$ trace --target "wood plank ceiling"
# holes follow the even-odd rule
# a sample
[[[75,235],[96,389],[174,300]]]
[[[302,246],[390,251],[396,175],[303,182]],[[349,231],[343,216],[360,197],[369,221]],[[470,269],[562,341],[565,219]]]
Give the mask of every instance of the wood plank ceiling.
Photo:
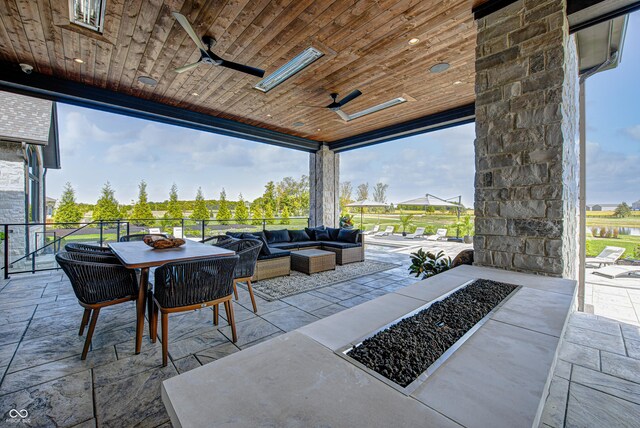
[[[104,32],[100,34],[69,24],[69,0],[2,0],[0,4],[0,61],[11,64],[28,63],[38,72],[265,128],[327,143],[457,107],[474,102],[475,25],[470,9],[481,1],[463,0],[175,0],[107,0]],[[267,76],[310,45],[326,54],[308,68],[269,92],[263,93],[252,88],[261,79],[220,67],[202,65],[189,72],[178,74],[173,69],[199,60],[199,52],[184,30],[172,17],[171,11],[179,11],[187,17],[199,35],[210,35],[219,41],[212,51],[226,59],[265,69]],[[331,91],[345,95],[358,88],[364,94],[343,108],[348,113],[353,113],[405,94],[415,100],[346,123],[330,110],[306,108],[299,105],[328,105]],[[429,73],[429,67],[441,62],[450,63],[450,69],[438,74]],[[154,88],[137,82],[138,76],[151,76],[159,82]],[[413,46],[408,43],[412,37],[421,40]]]

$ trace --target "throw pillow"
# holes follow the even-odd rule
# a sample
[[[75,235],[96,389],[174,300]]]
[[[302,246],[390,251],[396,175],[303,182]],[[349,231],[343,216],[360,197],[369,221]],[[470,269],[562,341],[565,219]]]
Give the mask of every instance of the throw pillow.
[[[291,239],[291,242],[300,242],[309,241],[310,239],[309,235],[303,230],[289,230],[289,234]]]
[[[338,236],[340,229],[334,228],[327,228],[327,230],[329,233],[330,237],[332,241],[336,241],[338,240]]]
[[[289,234],[288,230],[285,229],[281,230],[267,230],[264,232],[266,236],[268,244],[284,242],[289,242],[290,240]]]
[[[358,241],[358,236],[361,230],[357,229],[345,229],[341,228],[339,231],[337,238],[337,241],[351,243],[357,243]]]
[[[261,241],[263,245],[262,246],[259,255],[271,255],[271,252],[263,233],[260,232],[255,234],[251,233],[244,233],[242,236],[243,239],[252,239]]]
[[[330,241],[331,239],[329,232],[325,229],[326,230],[316,230],[315,235],[315,239],[318,241]]]
[[[323,226],[316,226],[318,227],[309,228],[305,228],[305,231],[310,238],[310,240],[317,240],[316,233],[317,230],[325,230],[325,227]]]

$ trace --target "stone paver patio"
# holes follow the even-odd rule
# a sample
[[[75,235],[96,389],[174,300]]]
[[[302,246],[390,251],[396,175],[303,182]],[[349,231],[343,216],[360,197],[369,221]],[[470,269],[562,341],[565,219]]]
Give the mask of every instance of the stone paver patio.
[[[163,380],[256,344],[415,282],[407,273],[409,247],[389,251],[367,250],[367,257],[397,263],[397,268],[272,302],[258,298],[258,315],[253,314],[246,290],[240,292],[240,301],[235,306],[239,341],[235,345],[230,342],[230,330],[223,320],[217,329],[212,326],[210,309],[171,316],[169,349],[171,362],[165,369],[161,367],[160,343],[150,344],[146,331],[141,355],[133,354],[135,321],[133,304],[124,304],[102,311],[88,358],[83,363],[79,356],[84,338],[77,335],[82,312],[63,273],[59,271],[15,276],[8,281],[0,281],[0,321],[3,327],[0,337],[0,425],[10,420],[10,409],[26,409],[30,414],[23,422],[30,426],[169,426],[169,420],[159,395],[160,385]],[[640,418],[640,329],[636,309],[640,304],[640,279],[607,280],[590,274],[586,302],[593,305],[593,314],[576,313],[571,316],[545,408],[543,422],[545,426],[635,426]],[[469,245],[444,242],[412,242],[403,245],[424,245],[425,249],[443,249],[452,256]]]

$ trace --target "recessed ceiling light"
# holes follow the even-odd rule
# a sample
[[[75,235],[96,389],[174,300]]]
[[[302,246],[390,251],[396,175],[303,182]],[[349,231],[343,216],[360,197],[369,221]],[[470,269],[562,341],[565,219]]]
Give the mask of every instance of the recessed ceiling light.
[[[292,125],[295,127],[300,127],[306,125],[304,124],[306,123],[302,122],[297,121],[299,122],[294,122]]]
[[[430,68],[430,72],[433,73],[438,73],[446,71],[449,67],[449,65],[450,64],[442,62],[444,63],[439,63],[434,65]]]
[[[272,117],[272,115],[270,114],[265,115],[268,117]]]
[[[320,130],[321,132],[321,128],[317,128],[318,133]]]
[[[457,80],[459,81],[456,81],[452,84],[457,85],[461,84],[464,82]]]
[[[193,92],[192,95],[195,96],[199,96],[199,93],[195,92]]]
[[[322,52],[312,47],[309,47],[278,69],[255,85],[254,88],[263,92],[267,92],[305,68],[324,55]]]
[[[151,86],[155,86],[157,85],[157,81],[154,79],[148,76],[139,76],[138,79],[139,82],[143,84]]]
[[[77,63],[82,64],[85,62],[82,59],[78,58],[74,58],[73,60]]]
[[[408,42],[410,45],[414,45],[418,43],[420,40],[417,38],[413,38],[408,41]]]

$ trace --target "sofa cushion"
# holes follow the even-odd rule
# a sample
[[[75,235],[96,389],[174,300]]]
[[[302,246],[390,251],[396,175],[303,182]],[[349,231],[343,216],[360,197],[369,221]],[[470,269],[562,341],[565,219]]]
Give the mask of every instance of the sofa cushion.
[[[329,232],[326,228],[325,230],[316,230],[315,235],[316,240],[319,241],[330,241],[332,240],[330,236]]]
[[[243,234],[247,233],[245,232],[226,232],[226,235],[232,237],[232,238],[241,239]]]
[[[285,242],[289,242],[290,238],[288,230],[283,229],[281,230],[267,230],[264,232],[266,236],[267,241],[269,244],[276,243]]]
[[[284,250],[296,249],[299,247],[299,243],[287,242],[277,242],[279,243],[275,243],[269,244],[269,245],[271,249],[286,249]]]
[[[289,230],[289,234],[291,242],[301,242],[310,241],[310,238],[308,234],[303,230]]]
[[[328,242],[322,242],[322,247],[336,248],[340,249],[355,248],[360,247],[363,245],[360,243],[352,243],[336,241],[330,241]]]
[[[357,243],[358,241],[358,236],[361,230],[357,229],[347,229],[341,228],[339,231],[336,241],[350,243]]]
[[[258,260],[266,260],[284,257],[290,256],[290,251],[283,250],[274,248],[273,249],[272,247],[270,255],[259,255]]]
[[[318,247],[320,247],[322,243],[323,242],[315,241],[307,241],[303,242],[297,242],[298,248]]]
[[[243,233],[242,236],[243,239],[251,239],[258,240],[263,243],[262,244],[259,255],[270,255],[271,253],[270,249],[267,243],[263,233]]]
[[[338,236],[340,229],[336,228],[327,228],[327,230],[329,233],[330,239],[332,241],[336,241],[338,240]]]

